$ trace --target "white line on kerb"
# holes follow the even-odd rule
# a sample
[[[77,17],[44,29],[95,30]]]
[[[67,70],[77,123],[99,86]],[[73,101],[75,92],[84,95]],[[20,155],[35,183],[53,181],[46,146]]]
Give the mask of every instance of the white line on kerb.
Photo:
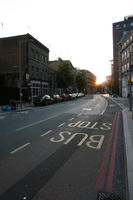
[[[31,143],[27,143],[23,145],[10,152],[10,154],[13,154],[22,149],[29,145]]]
[[[41,135],[41,137],[42,137],[50,133],[51,132],[53,131],[51,130],[48,131]]]
[[[16,129],[16,131],[20,131],[27,128],[31,127],[38,124],[48,120],[58,116],[59,115],[54,115],[54,116],[41,120],[38,121],[28,125],[24,126],[20,128]]]
[[[64,125],[65,123],[65,122],[61,124],[57,127],[60,127]]]

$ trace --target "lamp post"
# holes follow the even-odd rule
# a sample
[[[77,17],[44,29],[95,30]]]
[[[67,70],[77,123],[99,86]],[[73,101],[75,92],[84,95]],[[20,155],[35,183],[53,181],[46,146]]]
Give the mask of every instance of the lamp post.
[[[19,94],[20,108],[22,111],[22,95],[23,97],[22,88],[22,66],[21,63],[22,65],[21,58],[21,47],[22,43],[27,42],[32,42],[35,40],[31,39],[27,39],[23,40],[19,40]]]

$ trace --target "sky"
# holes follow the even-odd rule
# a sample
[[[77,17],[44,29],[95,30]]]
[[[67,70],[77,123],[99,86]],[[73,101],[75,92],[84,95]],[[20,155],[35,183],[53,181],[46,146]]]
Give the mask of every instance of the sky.
[[[47,47],[50,49],[49,60],[57,60],[59,57],[65,60],[69,60],[72,62],[73,66],[79,69],[86,69],[92,72],[97,78],[97,82],[99,83],[105,80],[105,76],[110,75],[111,73],[111,62],[110,62],[113,58],[112,28],[112,24],[116,22],[123,21],[125,16],[132,15],[133,13],[133,0],[63,0],[0,0],[0,37],[7,37],[11,36],[24,34],[29,33]]]

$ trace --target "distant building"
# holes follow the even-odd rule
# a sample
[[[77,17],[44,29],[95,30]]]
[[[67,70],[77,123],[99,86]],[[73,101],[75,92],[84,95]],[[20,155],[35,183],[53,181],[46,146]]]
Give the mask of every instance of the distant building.
[[[86,75],[87,79],[87,86],[86,90],[87,94],[92,94],[96,92],[96,76],[91,72],[87,70],[79,70]]]
[[[112,68],[113,66],[112,71],[112,80],[114,84],[114,93],[120,94],[119,93],[119,84],[121,84],[121,80],[119,76],[120,71],[119,66],[119,62],[118,58],[119,56],[118,47],[118,43],[121,39],[123,35],[123,33],[129,31],[133,30],[133,15],[129,16],[124,17],[124,21],[120,21],[120,22],[113,23],[113,63]]]
[[[56,73],[57,72],[59,68],[62,64],[68,64],[68,68],[69,66],[70,68],[73,72],[76,72],[76,70],[72,64],[70,60],[64,60],[60,58],[58,58],[58,60],[49,61],[49,68],[53,69]],[[61,88],[57,88],[57,80],[56,82],[56,87],[55,85],[56,89],[56,93],[57,93],[61,94],[63,91],[63,89]],[[73,89],[74,91],[75,89],[75,88],[69,88],[70,90],[71,93]]]
[[[12,37],[0,38],[0,95],[1,93],[0,103],[8,103],[9,99],[14,99],[19,100],[20,95],[22,95],[22,99],[26,102],[29,98],[33,99],[35,96],[54,93],[55,71],[48,67],[49,57],[49,49],[36,39],[28,33],[24,35],[14,36]],[[22,94],[20,94],[20,88],[22,88]]]
[[[111,75],[109,75],[105,77],[106,80],[104,81],[111,81]]]

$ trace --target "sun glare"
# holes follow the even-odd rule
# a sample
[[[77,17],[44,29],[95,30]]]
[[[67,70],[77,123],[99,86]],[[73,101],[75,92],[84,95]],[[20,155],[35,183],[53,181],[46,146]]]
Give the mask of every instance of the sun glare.
[[[105,81],[105,77],[97,77],[96,84],[97,85],[101,84]]]

